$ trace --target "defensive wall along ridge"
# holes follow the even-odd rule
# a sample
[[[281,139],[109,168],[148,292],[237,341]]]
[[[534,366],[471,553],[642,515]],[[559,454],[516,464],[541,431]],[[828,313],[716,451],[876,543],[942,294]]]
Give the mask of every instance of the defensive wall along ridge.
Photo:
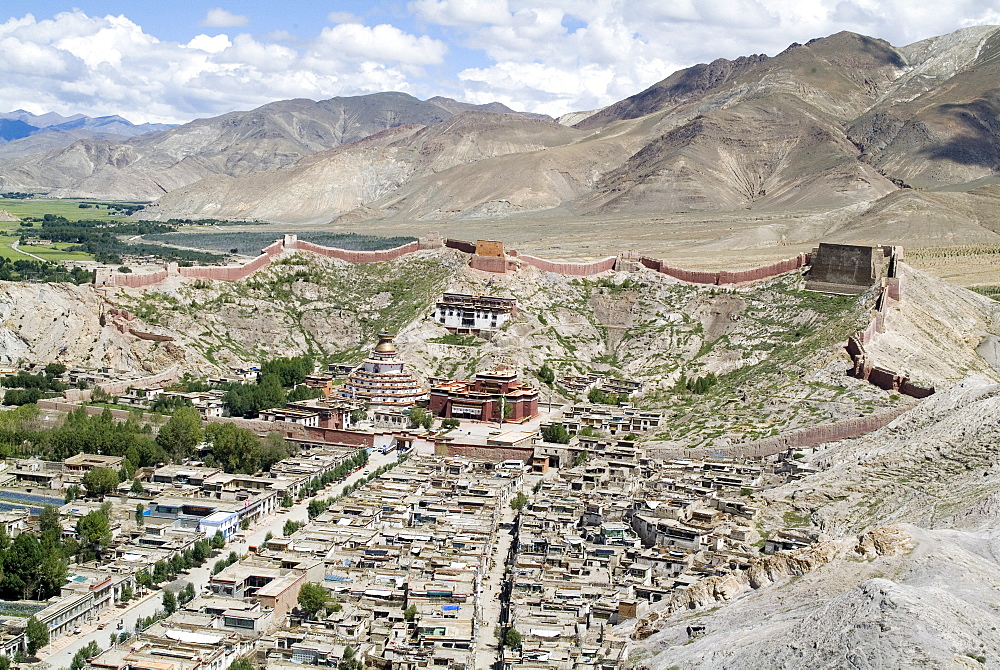
[[[732,285],[761,280],[799,269],[809,264],[810,254],[803,253],[788,259],[760,267],[737,271],[695,271],[672,267],[662,261],[643,256],[633,249],[592,262],[572,262],[554,261],[508,249],[499,241],[481,240],[475,243],[453,239],[442,239],[438,233],[431,232],[416,241],[390,249],[371,251],[357,251],[322,246],[299,239],[293,234],[287,234],[262,250],[258,257],[242,265],[181,267],[176,263],[170,263],[155,271],[140,273],[123,273],[111,268],[94,270],[93,283],[96,287],[119,287],[140,288],[158,284],[172,277],[229,281],[242,280],[267,267],[277,258],[286,252],[304,251],[353,263],[366,263],[388,261],[425,249],[446,247],[470,254],[469,267],[482,271],[501,274],[517,270],[523,264],[545,271],[575,277],[586,277],[613,270],[634,272],[646,267],[684,282],[711,285]]]

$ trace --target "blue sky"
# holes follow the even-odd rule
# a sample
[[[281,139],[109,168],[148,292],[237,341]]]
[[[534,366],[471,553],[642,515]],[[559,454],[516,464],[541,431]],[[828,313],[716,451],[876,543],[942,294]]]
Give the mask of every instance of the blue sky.
[[[213,4],[176,0],[171,2],[111,3],[95,0],[5,0],[0,29],[0,110],[121,115],[135,122],[180,122],[294,97],[318,99],[399,89],[421,98],[443,95],[474,103],[500,101],[513,108],[556,115],[601,107],[634,93],[693,63],[756,53],[776,54],[789,45],[846,29],[885,39],[898,46],[976,24],[1000,23],[994,0],[954,0],[933,4],[896,0],[401,0],[381,2],[281,2],[258,0]]]

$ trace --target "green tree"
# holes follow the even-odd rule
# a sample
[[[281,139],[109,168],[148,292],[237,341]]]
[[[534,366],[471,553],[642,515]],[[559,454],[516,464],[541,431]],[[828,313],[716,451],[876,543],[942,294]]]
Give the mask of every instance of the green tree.
[[[99,467],[95,467],[83,475],[81,482],[85,488],[88,496],[102,497],[115,490],[120,482],[118,473],[109,468]]]
[[[356,650],[351,646],[347,646],[344,651],[343,655],[337,666],[338,670],[363,670],[363,664],[360,660],[356,658]]]
[[[135,519],[136,523],[140,526],[144,525],[144,514],[145,508],[142,503],[137,503],[135,511]]]
[[[65,373],[67,368],[63,363],[54,362],[46,365],[44,369],[44,373],[48,376],[52,377],[61,375]]]
[[[538,370],[536,374],[540,381],[550,386],[555,382],[555,371],[545,362]]]
[[[330,599],[329,591],[322,585],[315,582],[305,582],[301,588],[298,597],[298,603],[301,608],[311,616],[315,616],[317,612],[326,607]]]
[[[290,492],[287,491],[282,494],[281,506],[286,509],[292,507],[294,503],[292,496]]]
[[[49,644],[49,633],[47,627],[33,616],[28,621],[25,630],[28,654],[34,657],[39,649]]]
[[[189,581],[181,592],[180,597],[180,602],[184,604],[192,601],[196,596],[194,585],[191,583]]]
[[[408,412],[409,424],[410,428],[416,428],[422,425],[426,418],[426,412],[423,408],[417,407],[411,407]]]
[[[45,505],[39,516],[39,529],[41,542],[44,547],[51,549],[60,546],[63,531],[60,514],[58,508],[53,505]]]
[[[153,584],[153,579],[149,572],[145,570],[141,570],[136,573],[136,583],[140,586],[146,588],[150,588]]]
[[[261,366],[260,375],[261,379],[273,375],[283,387],[290,387],[302,383],[307,375],[312,373],[314,365],[312,358],[308,356],[299,356],[287,358],[278,358],[264,362]]]
[[[412,604],[404,610],[404,621],[411,622],[415,620],[417,613],[417,609],[415,605]]]
[[[40,569],[46,553],[37,537],[30,533],[21,533],[11,542],[9,547],[2,557],[3,565],[3,574],[0,589],[4,599],[16,600],[29,598],[33,596],[38,599],[52,595],[39,591],[41,579]]]
[[[79,498],[80,494],[80,488],[77,484],[72,484],[67,488],[64,499],[67,504]]]
[[[511,500],[510,503],[511,508],[519,512],[527,505],[528,501],[527,497],[524,493],[519,491]]]
[[[248,657],[244,656],[236,660],[229,666],[229,670],[254,670],[254,666]]]
[[[311,388],[303,384],[301,384],[294,387],[287,395],[286,402],[294,402],[322,397],[325,395],[322,390]]]
[[[522,636],[515,628],[511,627],[506,632],[504,638],[504,645],[511,649],[519,649],[522,645]]]
[[[166,562],[162,560],[158,560],[155,564],[151,578],[153,584],[159,584],[168,580],[168,567]]]
[[[76,529],[78,537],[84,549],[95,553],[99,558],[102,551],[111,545],[112,537],[108,516],[96,510],[90,512],[78,520]]]
[[[176,462],[182,461],[190,456],[197,444],[201,442],[204,436],[201,416],[197,409],[190,407],[180,407],[160,429],[156,437],[156,443],[173,456]]]
[[[134,593],[131,585],[127,584],[122,588],[120,595],[120,599],[122,602],[126,602],[130,601],[133,597]]]
[[[195,564],[201,566],[208,557],[210,553],[210,543],[203,540],[194,543],[192,550],[192,559]]]
[[[206,436],[212,445],[212,454],[218,466],[223,468],[226,472],[252,474],[260,470],[262,453],[260,440],[252,431],[227,423],[212,423],[206,431]]]
[[[446,418],[441,420],[441,430],[451,430],[460,427],[460,420],[453,418]]]
[[[130,488],[130,493],[135,496],[144,495],[144,487],[142,483],[139,479],[133,479],[132,484]]]
[[[226,542],[225,538],[221,531],[216,531],[211,540],[210,548],[214,550],[220,550],[225,547]]]
[[[172,614],[177,610],[178,604],[176,596],[172,591],[165,589],[162,598],[162,602],[164,610],[168,616]]]
[[[260,442],[260,469],[264,471],[269,471],[273,465],[290,456],[293,452],[293,447],[279,432],[269,432]]]
[[[75,653],[70,663],[69,670],[83,670],[87,665],[87,659],[92,658],[101,653],[101,648],[95,641],[91,641]]]
[[[570,440],[570,436],[565,426],[561,423],[553,423],[545,426],[542,430],[542,437],[545,442],[553,443],[568,444]]]

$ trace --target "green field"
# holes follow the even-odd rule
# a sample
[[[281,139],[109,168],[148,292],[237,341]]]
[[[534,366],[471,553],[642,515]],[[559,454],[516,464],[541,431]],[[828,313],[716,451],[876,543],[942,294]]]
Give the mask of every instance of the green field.
[[[57,243],[50,246],[39,246],[21,245],[19,248],[43,259],[56,263],[67,260],[93,260],[93,256],[84,252],[77,251],[71,252],[65,250],[69,247],[78,245],[68,243]],[[18,241],[19,237],[15,234],[17,225],[13,222],[0,222],[0,257],[15,260],[26,260],[32,257],[11,248],[11,244]]]
[[[119,215],[111,216],[105,201],[77,199],[37,198],[28,200],[0,198],[0,209],[5,210],[11,214],[20,218],[28,217],[41,218],[46,214],[61,216],[71,221],[75,221],[87,219],[102,220],[117,220],[126,218]],[[94,205],[88,208],[79,208],[80,203]],[[12,224],[3,221],[2,225],[7,226]]]

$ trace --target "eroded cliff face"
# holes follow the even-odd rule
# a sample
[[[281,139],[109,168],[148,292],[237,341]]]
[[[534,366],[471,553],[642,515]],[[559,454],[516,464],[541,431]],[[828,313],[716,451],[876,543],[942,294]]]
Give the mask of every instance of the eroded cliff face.
[[[903,526],[878,527],[859,536],[823,541],[797,550],[780,552],[752,559],[744,569],[732,570],[722,575],[705,578],[690,587],[676,592],[667,602],[636,622],[632,636],[633,640],[645,640],[659,631],[658,622],[664,622],[672,614],[692,610],[701,610],[725,604],[749,592],[783,584],[794,578],[810,573],[837,560],[872,560],[879,557],[906,553],[913,549],[912,539]]]
[[[60,361],[70,366],[93,367],[110,367],[118,370],[156,372],[176,364],[197,364],[188,360],[187,351],[169,342],[157,343],[142,340],[115,327],[102,317],[109,304],[104,293],[89,285],[0,282],[0,361],[11,364]]]

